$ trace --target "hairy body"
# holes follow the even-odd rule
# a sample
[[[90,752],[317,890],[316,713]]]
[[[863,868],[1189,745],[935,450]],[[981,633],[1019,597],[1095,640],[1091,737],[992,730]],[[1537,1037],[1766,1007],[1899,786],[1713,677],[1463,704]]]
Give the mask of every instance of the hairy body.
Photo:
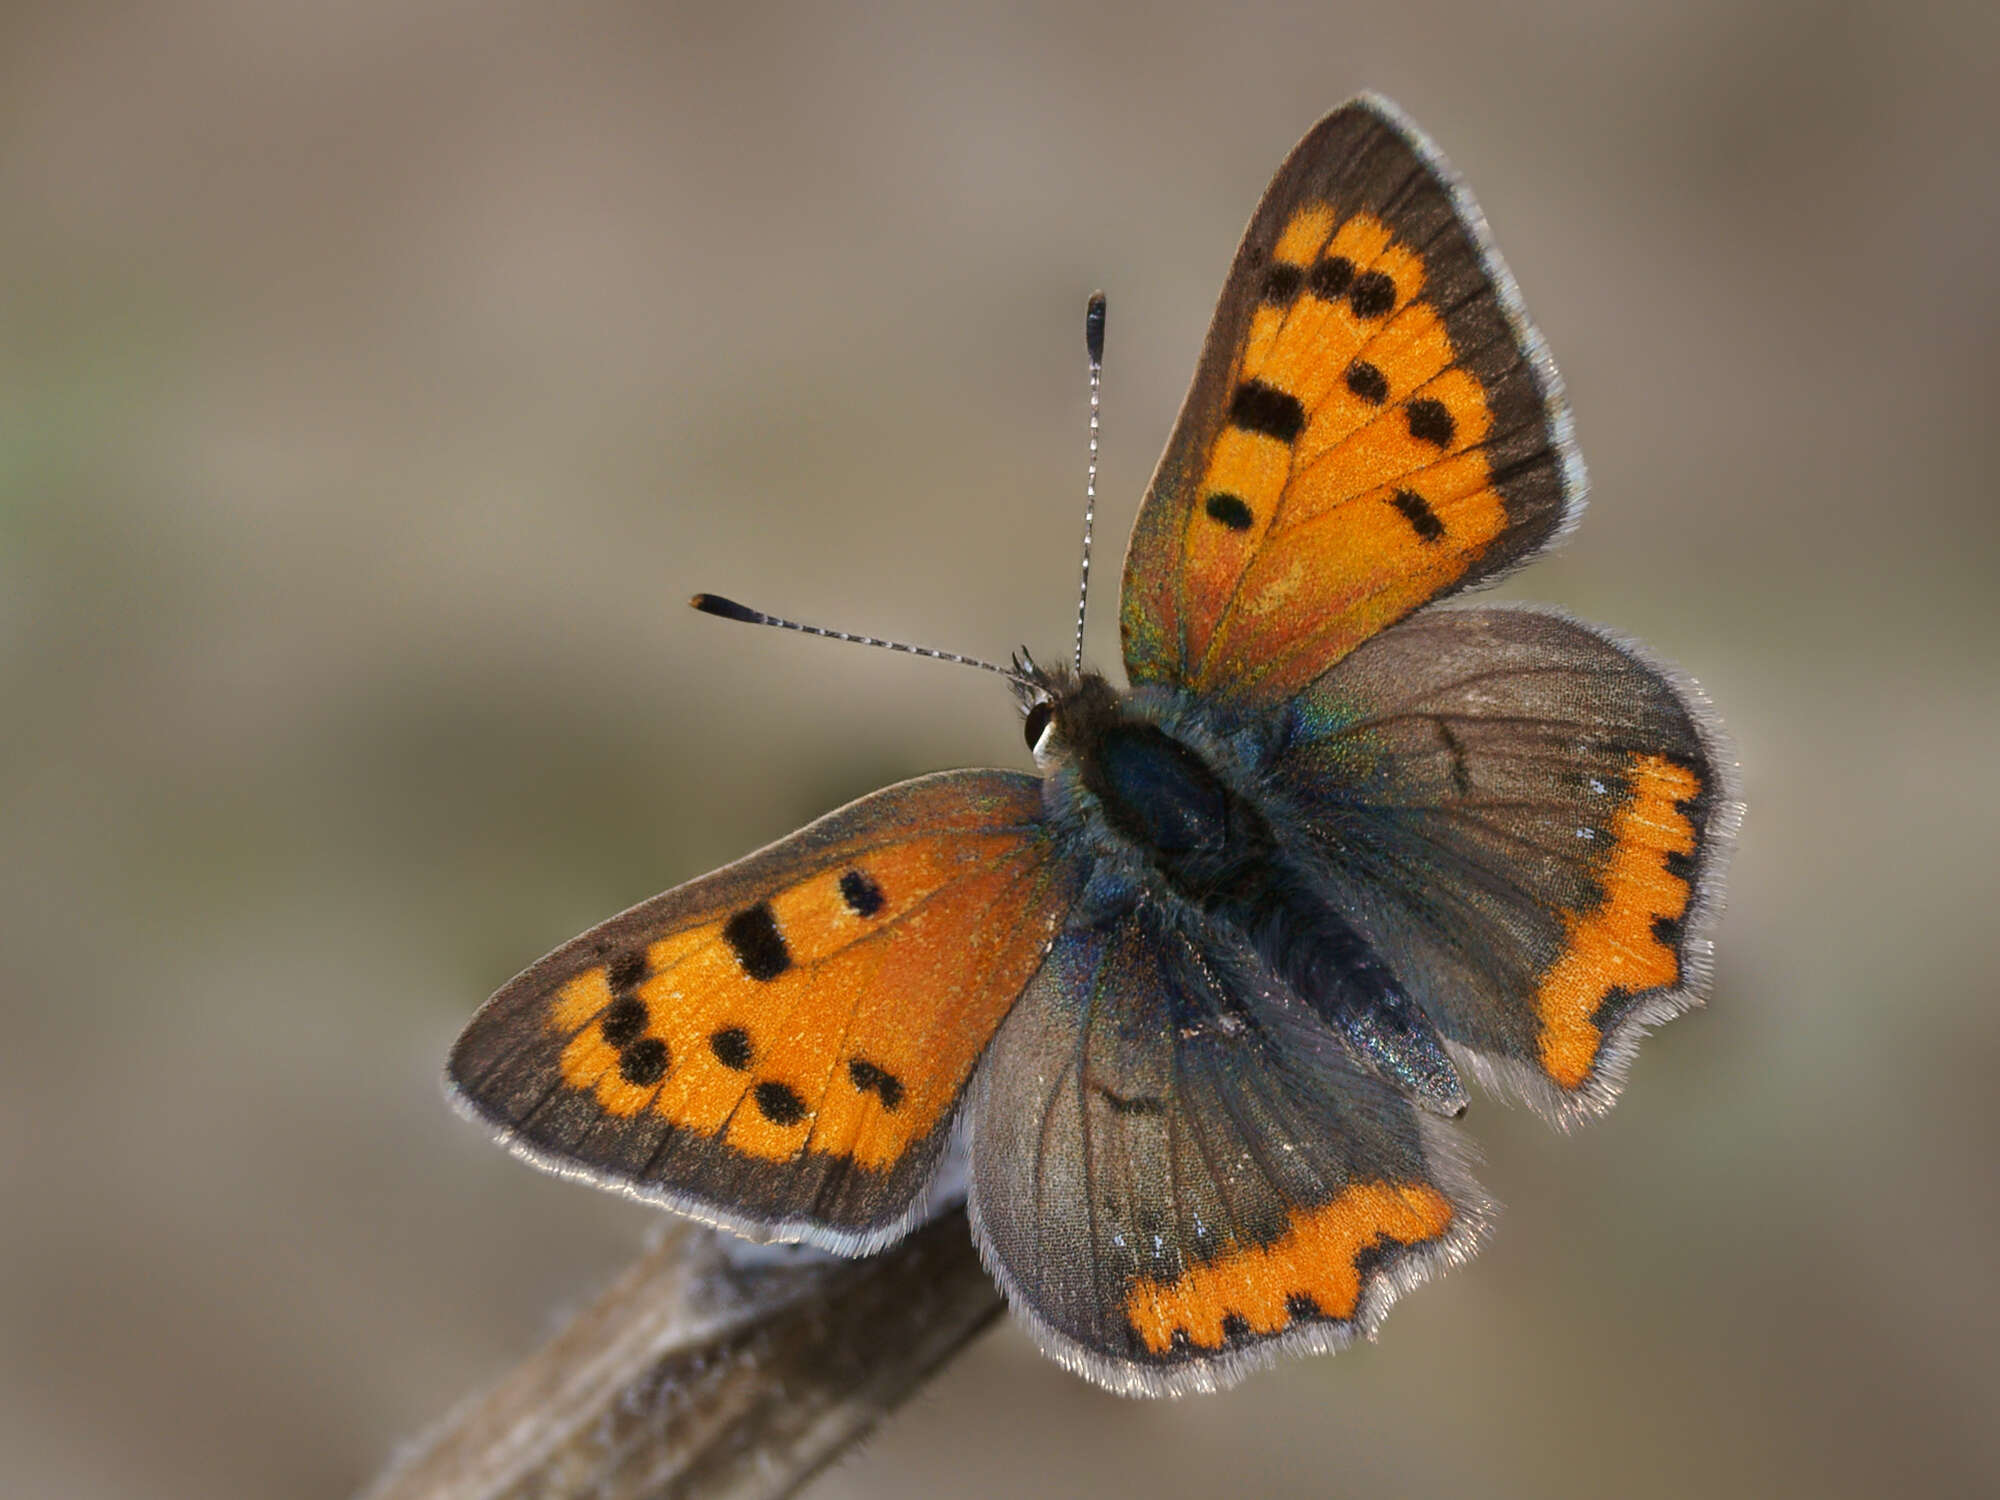
[[[1287,987],[1343,1038],[1359,1063],[1410,1093],[1433,1112],[1455,1117],[1466,1110],[1465,1092],[1436,1027],[1415,1003],[1351,915],[1341,910],[1314,849],[1281,845],[1272,825],[1297,822],[1271,800],[1283,796],[1263,773],[1288,736],[1282,718],[1225,733],[1187,695],[1154,689],[1122,694],[1097,672],[1052,671],[1029,666],[1034,689],[1024,694],[1025,731],[1046,778],[1045,795],[1052,817],[1078,831],[1096,859],[1073,925],[1108,923],[1146,904],[1156,921],[1181,933],[1191,953],[1246,960],[1255,980]],[[1190,1024],[1203,1018],[1162,1016],[1163,1024]]]

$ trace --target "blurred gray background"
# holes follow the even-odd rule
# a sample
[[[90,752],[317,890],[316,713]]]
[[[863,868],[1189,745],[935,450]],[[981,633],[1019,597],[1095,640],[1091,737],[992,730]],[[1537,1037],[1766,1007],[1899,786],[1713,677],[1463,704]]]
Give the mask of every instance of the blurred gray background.
[[[404,1439],[511,1364],[636,1251],[648,1211],[523,1168],[446,1110],[436,1080],[447,1043],[484,994],[562,938],[889,779],[943,766],[1026,763],[1007,696],[981,675],[726,625],[684,609],[693,589],[987,655],[1067,640],[1085,431],[1079,312],[1093,285],[1112,297],[1095,654],[1115,661],[1115,562],[1243,223],[1278,159],[1321,112],[1363,86],[1390,92],[1438,138],[1472,182],[1571,385],[1595,503],[1568,549],[1507,586],[1633,633],[1701,676],[1737,737],[1750,800],[1711,1008],[1656,1037],[1611,1117],[1570,1137],[1486,1102],[1469,1117],[1507,1215],[1482,1258],[1403,1303],[1374,1347],[1286,1366],[1218,1399],[1136,1405],[1080,1386],[1008,1329],[986,1338],[817,1495],[1737,1495],[1982,1491],[2000,1458],[1996,1424],[1996,961],[1996,402],[2000,10],[1990,4],[1068,5],[818,7],[172,2],[9,6],[0,20],[0,1177],[0,1488],[18,1496],[342,1496]]]

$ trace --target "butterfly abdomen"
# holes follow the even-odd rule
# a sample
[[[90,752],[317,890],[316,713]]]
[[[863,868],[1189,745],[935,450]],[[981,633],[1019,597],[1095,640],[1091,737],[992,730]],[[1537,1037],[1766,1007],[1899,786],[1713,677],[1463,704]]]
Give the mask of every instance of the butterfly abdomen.
[[[1433,1023],[1405,992],[1399,980],[1365,936],[1319,893],[1312,880],[1279,859],[1268,864],[1210,909],[1245,935],[1261,960],[1342,1037],[1368,1066],[1401,1086],[1435,1112],[1450,1116],[1460,1115],[1467,1105],[1462,1086]]]

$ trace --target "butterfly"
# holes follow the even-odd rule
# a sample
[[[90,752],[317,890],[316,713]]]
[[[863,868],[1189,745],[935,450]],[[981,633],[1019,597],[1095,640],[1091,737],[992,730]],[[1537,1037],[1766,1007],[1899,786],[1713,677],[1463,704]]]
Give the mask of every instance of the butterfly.
[[[1459,1132],[1468,1078],[1567,1123],[1607,1109],[1644,1030],[1700,1001],[1736,804],[1732,763],[1700,690],[1627,641],[1548,609],[1439,603],[1502,576],[1556,541],[1577,521],[1586,485],[1560,380],[1472,199],[1432,143],[1387,100],[1364,95],[1324,117],[1278,169],[1235,256],[1186,401],[1138,514],[1122,577],[1123,690],[1077,663],[1007,667],[1037,768],[931,774],[878,791],[731,865],[635,906],[547,955],[492,996],[457,1041],[447,1071],[456,1098],[528,1159],[751,1236],[865,1255],[920,1223],[956,1139],[977,1246],[1019,1319],[1063,1365],[1122,1393],[1169,1394],[1223,1387],[1282,1351],[1331,1349],[1373,1329],[1396,1295],[1474,1251],[1491,1219]],[[709,612],[775,623],[728,601],[698,597]]]

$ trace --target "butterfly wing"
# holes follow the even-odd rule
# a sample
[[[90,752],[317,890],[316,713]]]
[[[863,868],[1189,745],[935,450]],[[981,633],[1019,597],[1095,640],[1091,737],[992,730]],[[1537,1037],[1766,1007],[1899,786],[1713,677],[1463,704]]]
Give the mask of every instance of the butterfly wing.
[[[1427,611],[1364,643],[1292,703],[1272,777],[1331,871],[1336,899],[1365,926],[1410,993],[1481,1074],[1562,1119],[1607,1108],[1642,1029],[1698,1002],[1710,959],[1705,922],[1719,895],[1729,838],[1739,817],[1732,763],[1698,691],[1620,642],[1551,611],[1508,607]]]
[[[584,1176],[760,1239],[803,1239],[848,1254],[881,1247],[907,1230],[944,1147],[960,1096],[978,1055],[1040,962],[1072,899],[1073,872],[1043,823],[1040,781],[1017,773],[964,771],[919,778],[866,797],[757,853],[633,908],[556,950],[497,992],[455,1044],[447,1073],[458,1098],[536,1164]]]
[[[994,1039],[971,1092],[971,1217],[982,1252],[1018,1314],[1053,1357],[1115,1391],[1157,1395],[1223,1387],[1284,1349],[1334,1348],[1372,1327],[1398,1293],[1472,1250],[1482,1226],[1482,1199],[1453,1159],[1444,1124],[1421,1119],[1409,1100],[1352,1064],[1337,1038],[1298,1002],[1257,977],[1247,959],[1169,926],[1145,905],[1105,925],[1067,931]]]
[[[1141,509],[1125,563],[1122,609],[1123,652],[1133,682],[1179,684],[1226,707],[1276,706],[1361,642],[1429,601],[1494,577],[1528,558],[1575,520],[1585,486],[1559,381],[1473,201],[1432,144],[1385,100],[1365,96],[1333,112],[1309,133],[1277,172],[1238,249],[1186,401]]]

